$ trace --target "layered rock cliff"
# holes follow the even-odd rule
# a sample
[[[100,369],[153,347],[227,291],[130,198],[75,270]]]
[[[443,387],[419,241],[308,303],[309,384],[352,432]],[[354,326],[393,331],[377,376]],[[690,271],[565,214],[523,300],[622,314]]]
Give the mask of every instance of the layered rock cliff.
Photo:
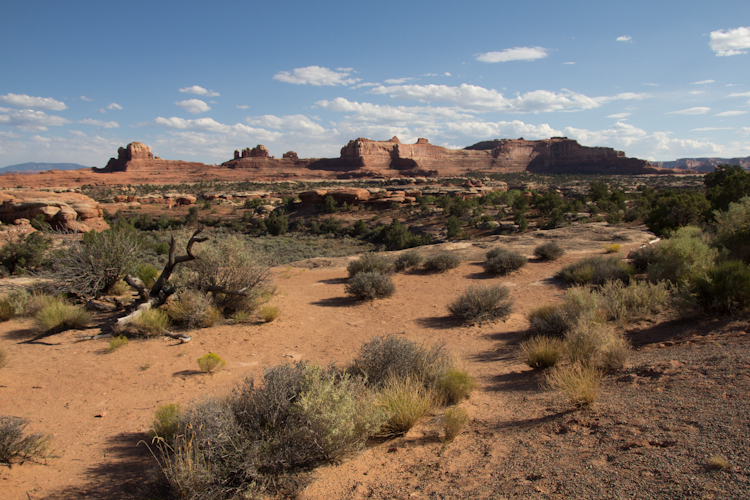
[[[93,171],[104,173],[142,171],[153,171],[183,169],[207,169],[211,166],[196,162],[186,162],[178,160],[163,160],[153,155],[149,146],[143,144],[139,142],[133,142],[124,147],[118,148],[118,158],[111,158],[103,169],[92,169]]]

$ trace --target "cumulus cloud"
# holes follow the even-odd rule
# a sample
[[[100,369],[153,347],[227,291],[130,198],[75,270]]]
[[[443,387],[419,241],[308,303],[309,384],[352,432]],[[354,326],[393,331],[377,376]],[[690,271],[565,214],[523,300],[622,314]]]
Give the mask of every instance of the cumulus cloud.
[[[208,97],[216,97],[220,95],[219,93],[207,89],[196,85],[192,86],[178,89],[182,93],[187,93],[205,96]]]
[[[735,55],[746,54],[745,49],[750,49],[750,27],[740,27],[740,28],[725,30],[718,30],[710,33],[710,40],[709,44],[712,50],[719,56],[731,56]]]
[[[745,92],[743,93],[732,93],[727,97],[750,97],[750,92]]]
[[[415,78],[407,77],[403,77],[405,78],[391,79],[387,79],[383,82],[390,85],[395,85],[405,83],[405,82],[413,80]]]
[[[708,84],[715,83],[715,80],[711,79],[707,79],[707,80],[698,81],[694,82],[691,82],[692,85],[703,85]]]
[[[736,131],[738,132],[736,133],[745,134],[750,134],[750,127],[742,127]]]
[[[211,118],[186,119],[175,117],[166,118],[162,117],[157,117],[151,124],[179,131],[191,131],[223,134],[228,137],[237,136],[249,136],[258,138],[259,140],[276,138],[279,134],[275,132],[255,128],[239,123],[232,125],[223,124]]]
[[[237,109],[241,109],[245,110],[250,108],[250,106],[248,105],[237,105],[235,106]]]
[[[80,99],[86,102],[91,102],[95,99],[92,98],[88,98],[88,97],[82,95],[81,97],[80,95]]]
[[[106,122],[98,120],[92,119],[84,119],[79,121],[76,123],[91,125],[101,128],[119,128],[119,123],[114,121],[110,121]]]
[[[691,115],[695,115],[704,114],[708,113],[711,109],[710,107],[694,107],[687,109],[676,111],[665,113],[668,114],[674,114]]]
[[[265,115],[246,119],[246,122],[251,125],[280,130],[298,132],[313,135],[320,135],[325,133],[326,129],[319,124],[314,122],[306,115],[288,115],[280,117],[273,115]]]
[[[689,130],[695,132],[698,131],[705,131],[726,130],[732,130],[732,127],[702,127],[698,128],[691,129]]]
[[[716,114],[715,116],[725,117],[728,116],[737,116],[742,115],[747,113],[747,111],[742,111],[736,110],[738,111],[727,111]]]
[[[527,61],[532,61],[538,59],[545,58],[548,56],[547,49],[542,47],[516,47],[497,51],[484,53],[477,55],[476,59],[483,62],[492,63],[514,61],[520,60]]]
[[[31,96],[24,94],[18,94],[8,93],[8,94],[0,96],[0,102],[14,106],[19,107],[57,111],[61,111],[67,109],[67,105],[60,101],[47,97],[47,98]]]
[[[629,112],[623,112],[621,113],[614,114],[610,115],[607,115],[607,118],[621,119],[629,116],[632,114]]]
[[[9,164],[29,161],[52,162],[64,162],[79,163],[85,165],[103,167],[111,156],[116,153],[118,147],[123,144],[121,138],[103,137],[96,134],[89,134],[76,130],[70,130],[63,135],[39,134],[29,137],[25,135],[20,137],[0,136],[0,150],[3,150],[3,159]]]
[[[697,95],[705,93],[705,90],[692,90],[694,91],[689,91],[689,94],[693,95]]]
[[[575,62],[564,62],[561,64],[566,65],[574,65],[577,63]]]
[[[192,114],[198,114],[206,112],[212,109],[204,101],[197,99],[188,99],[190,100],[176,101],[175,104],[188,112]]]
[[[352,71],[352,68],[338,68],[338,72],[327,68],[316,66],[310,66],[303,68],[295,68],[292,72],[286,71],[281,71],[272,78],[286,83],[299,84],[307,84],[317,86],[346,86],[356,84],[360,79],[349,77]]]
[[[616,41],[623,42],[632,42],[632,37],[628,35],[624,35],[616,38]]]
[[[112,103],[110,103],[107,107],[107,109],[114,110],[122,110],[123,108],[122,106],[114,102]]]
[[[38,111],[30,109],[19,110],[4,108],[0,108],[0,125],[14,126],[24,131],[46,131],[49,126],[61,126],[70,122],[62,117],[47,114],[42,111]]]

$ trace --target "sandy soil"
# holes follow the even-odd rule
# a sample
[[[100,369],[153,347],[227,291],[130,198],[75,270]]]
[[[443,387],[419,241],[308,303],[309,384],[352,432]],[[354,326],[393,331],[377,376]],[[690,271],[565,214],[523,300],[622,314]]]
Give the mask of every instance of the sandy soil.
[[[479,381],[479,389],[462,405],[472,417],[467,430],[445,449],[440,442],[437,412],[400,439],[375,444],[359,455],[312,473],[311,483],[298,496],[305,499],[360,498],[741,498],[750,492],[750,436],[747,392],[750,387],[747,322],[704,320],[692,323],[645,321],[630,333],[637,348],[630,369],[607,379],[601,400],[592,411],[572,411],[557,396],[538,390],[539,375],[514,359],[514,347],[528,325],[524,315],[535,306],[560,301],[564,290],[552,275],[562,266],[590,253],[601,253],[604,243],[619,242],[627,249],[641,244],[653,236],[643,230],[590,226],[444,245],[463,255],[463,265],[443,275],[399,274],[393,278],[398,290],[393,298],[367,303],[354,303],[344,292],[347,259],[318,259],[274,270],[278,292],[271,301],[283,310],[280,318],[269,324],[225,325],[193,332],[193,341],[184,345],[170,339],[135,341],[112,353],[106,353],[107,340],[78,342],[79,335],[97,331],[67,332],[33,343],[21,343],[33,336],[30,320],[15,320],[0,324],[0,345],[10,353],[10,363],[0,371],[0,414],[27,417],[30,430],[52,434],[54,455],[43,463],[28,463],[0,469],[0,497],[9,499],[76,498],[106,499],[137,498],[147,470],[155,464],[143,442],[157,406],[174,401],[183,405],[207,396],[227,394],[239,380],[268,366],[293,360],[345,364],[371,337],[394,334],[418,341],[445,343]],[[504,323],[467,327],[456,325],[448,316],[447,305],[472,284],[493,282],[510,286],[516,310]],[[531,260],[520,272],[499,279],[484,274],[480,264],[485,250],[501,241],[529,256],[544,235],[565,243],[569,252],[554,264]],[[210,350],[227,360],[227,368],[211,377],[198,372],[196,359]],[[704,465],[712,454],[728,455],[730,470],[710,473]]]

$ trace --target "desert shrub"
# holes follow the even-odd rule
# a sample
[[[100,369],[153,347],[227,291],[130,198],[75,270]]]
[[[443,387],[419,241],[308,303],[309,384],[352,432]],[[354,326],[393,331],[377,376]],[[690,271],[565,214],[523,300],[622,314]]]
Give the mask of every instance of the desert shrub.
[[[462,230],[462,225],[460,219],[455,216],[456,215],[452,215],[447,218],[446,223],[446,236],[449,238],[453,238],[457,237],[461,234]]]
[[[609,325],[595,324],[579,326],[566,335],[564,345],[566,358],[572,363],[587,366],[592,366],[605,371],[616,371],[624,366],[630,354],[630,346],[624,336]]]
[[[561,337],[571,328],[570,319],[566,313],[566,311],[563,306],[548,305],[546,306],[541,306],[532,310],[527,316],[530,325],[530,329],[533,334],[546,336]]]
[[[52,239],[47,237],[42,233],[38,232],[34,232],[27,235],[19,235],[15,241],[8,241],[0,250],[0,267],[10,274],[16,274],[26,269],[33,269],[42,265],[45,261],[46,254],[52,243]]]
[[[191,290],[185,290],[178,295],[176,299],[168,302],[165,309],[171,321],[186,329],[201,328],[205,328],[213,326],[220,319],[220,313],[209,297],[202,293]]]
[[[377,272],[360,272],[351,278],[345,287],[345,291],[359,300],[373,300],[379,298],[386,298],[392,296],[395,292],[395,287],[390,275]]]
[[[713,265],[718,255],[718,251],[710,246],[707,238],[698,227],[687,226],[679,229],[666,240],[662,241],[657,247],[657,258],[648,268],[649,278],[655,281],[666,280],[678,285],[684,285],[690,282],[694,278],[703,274]]]
[[[423,259],[422,255],[418,251],[414,250],[410,250],[405,252],[400,255],[395,262],[394,265],[396,271],[403,271],[407,269],[415,267],[422,263]]]
[[[62,246],[50,253],[52,287],[55,292],[67,293],[84,298],[95,298],[107,293],[123,276],[134,273],[136,266],[136,259],[140,249],[140,244],[133,228],[116,227],[100,232],[92,231],[84,234],[81,240],[65,239]]]
[[[494,248],[486,253],[487,260],[483,264],[485,271],[490,273],[503,275],[519,269],[527,263],[527,259],[518,253],[504,248]]]
[[[34,291],[29,297],[25,304],[24,311],[25,315],[33,317],[41,310],[52,302],[58,299],[41,291]]]
[[[122,296],[127,294],[132,291],[131,287],[123,280],[119,280],[111,287],[108,293],[109,295],[118,296]]]
[[[215,373],[221,370],[225,366],[226,362],[218,355],[212,352],[210,352],[198,358],[197,362],[201,371],[205,373],[213,375]]]
[[[476,379],[466,371],[453,367],[441,374],[437,380],[436,389],[436,398],[440,399],[443,403],[452,405],[457,403],[464,399],[468,398],[477,385]]]
[[[34,319],[37,330],[43,333],[56,333],[71,329],[83,329],[91,322],[91,314],[81,306],[71,304],[66,302],[60,298],[52,298],[50,302],[35,314]]]
[[[179,404],[169,403],[164,405],[159,406],[155,412],[153,421],[148,433],[151,438],[160,438],[171,444],[178,433],[178,428],[180,421],[180,408]]]
[[[536,335],[524,341],[519,344],[519,359],[533,369],[543,369],[555,366],[562,357],[564,353],[564,346],[561,338],[542,335]]]
[[[385,257],[375,253],[368,253],[361,256],[358,260],[352,261],[348,264],[347,269],[350,279],[360,273],[368,272],[372,273],[373,272],[388,275],[394,273],[394,265]]]
[[[555,242],[548,242],[538,246],[534,249],[534,253],[537,258],[544,260],[554,261],[558,259],[563,256],[565,252],[562,246]]]
[[[4,299],[0,299],[0,321],[4,322],[10,320],[16,316],[16,310],[14,306],[7,298],[2,298]]]
[[[586,325],[601,322],[605,319],[600,317],[598,305],[599,299],[599,294],[587,287],[572,287],[566,291],[564,303],[561,306],[567,319],[570,329],[580,325]]]
[[[259,315],[263,321],[267,323],[273,321],[279,317],[281,311],[279,307],[273,306],[264,306],[259,310]]]
[[[121,335],[119,336],[114,336],[110,338],[107,349],[106,347],[107,352],[113,352],[124,346],[128,345],[129,341],[127,337]]]
[[[469,417],[465,409],[456,407],[454,408],[445,409],[442,420],[444,437],[443,438],[444,443],[450,443],[461,433],[468,423]]]
[[[706,197],[711,203],[711,208],[721,210],[726,210],[730,204],[750,195],[750,174],[739,165],[732,166],[726,164],[717,166],[715,170],[704,175],[704,183],[706,187]]]
[[[39,433],[26,434],[25,429],[28,424],[28,420],[23,418],[8,416],[0,416],[0,462],[9,465],[15,462],[19,462],[44,458],[47,454],[50,439],[47,435]]]
[[[289,216],[285,214],[284,209],[277,209],[272,212],[264,222],[269,234],[276,236],[287,234],[289,227]]]
[[[363,345],[348,369],[351,373],[364,377],[368,384],[374,387],[381,387],[389,377],[399,378],[414,377],[421,380],[427,385],[432,385],[437,382],[441,375],[453,367],[453,361],[442,345],[428,347],[402,337],[390,335],[384,337],[374,337],[367,343]]]
[[[651,231],[660,236],[664,236],[681,227],[700,224],[704,219],[710,208],[710,203],[703,194],[695,191],[686,191],[676,192],[669,190],[660,190],[651,204],[651,208],[645,219],[645,223]]]
[[[160,335],[169,327],[170,323],[169,315],[164,310],[151,308],[143,311],[133,322],[128,325],[129,329],[137,336],[152,337]]]
[[[544,382],[546,388],[549,390],[563,393],[571,404],[584,407],[592,405],[598,397],[603,376],[603,372],[596,367],[588,365],[573,364],[571,365],[558,365],[554,367],[546,374]]]
[[[429,272],[434,272],[441,273],[456,268],[460,265],[461,261],[460,257],[450,252],[440,252],[426,259],[423,265],[424,269]]]
[[[724,261],[709,268],[705,274],[695,280],[696,296],[699,304],[707,311],[718,314],[725,315],[740,313],[750,307],[750,267],[741,261]]]
[[[202,246],[198,258],[176,268],[177,280],[187,288],[206,293],[212,293],[215,306],[226,316],[230,316],[237,311],[244,310],[249,312],[255,310],[259,303],[259,299],[272,288],[272,279],[268,265],[252,255],[243,241],[236,237],[226,236],[218,244]],[[238,292],[242,290],[242,294],[222,293],[222,290]]]
[[[393,377],[386,380],[378,395],[378,405],[385,410],[389,418],[380,431],[385,435],[400,435],[405,433],[410,429],[433,408],[437,405],[435,395],[432,389],[425,386],[421,380],[413,376]]]
[[[637,249],[632,250],[628,255],[627,258],[635,269],[640,272],[644,272],[649,268],[647,267],[658,260],[658,248],[654,245],[645,245]]]
[[[8,362],[9,358],[8,352],[5,348],[0,348],[0,368],[2,368],[6,366]]]
[[[143,282],[146,287],[150,289],[161,272],[153,265],[147,263],[138,265],[136,271],[136,276]]]
[[[485,286],[473,286],[468,289],[455,301],[448,307],[451,315],[465,323],[471,324],[495,321],[506,318],[512,312],[513,306],[513,301],[509,299],[510,293],[508,288],[500,285]]]
[[[608,320],[623,321],[635,320],[659,313],[667,306],[670,295],[667,283],[662,282],[654,283],[633,281],[626,285],[619,281],[615,281],[603,284],[598,293],[599,297],[598,304]]]
[[[734,203],[730,203],[727,210],[723,212],[714,211],[715,229],[715,244],[728,250],[732,258],[743,260],[745,263],[750,264],[750,197],[746,197]]]
[[[612,253],[617,253],[622,249],[622,245],[618,244],[612,244],[608,245],[604,245],[604,251],[609,254]]]
[[[632,268],[618,256],[605,257],[603,256],[594,256],[579,260],[564,267],[554,275],[556,277],[570,284],[583,285],[588,284],[601,285],[608,281],[619,280],[624,282],[628,282],[632,273]]]

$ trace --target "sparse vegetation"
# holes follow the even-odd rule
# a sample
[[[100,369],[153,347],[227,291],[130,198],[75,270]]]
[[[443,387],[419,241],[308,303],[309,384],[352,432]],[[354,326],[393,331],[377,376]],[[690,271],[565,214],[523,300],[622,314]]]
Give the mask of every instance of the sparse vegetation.
[[[660,282],[655,283],[631,281],[627,286],[620,281],[612,281],[602,285],[598,292],[598,305],[608,320],[623,321],[631,321],[657,314],[661,312],[667,307],[670,295],[666,282]]]
[[[122,347],[127,346],[130,340],[126,337],[121,335],[119,336],[114,336],[110,338],[108,347],[106,348],[107,352],[111,353],[117,350]]]
[[[519,359],[533,369],[542,369],[554,366],[562,359],[564,352],[564,345],[562,339],[555,337],[551,337],[544,335],[536,335],[522,342],[519,346]]]
[[[395,270],[400,272],[417,266],[422,263],[423,259],[422,255],[418,251],[414,250],[408,250],[401,254],[397,259],[394,264]]]
[[[8,363],[9,357],[8,351],[4,348],[0,348],[0,368],[1,368],[5,367]]]
[[[469,419],[468,413],[462,408],[456,407],[447,409],[446,409],[443,415],[443,439],[444,443],[450,443],[462,432],[468,423]]]
[[[91,314],[81,306],[71,304],[60,298],[55,297],[50,299],[49,303],[36,313],[34,317],[37,330],[41,333],[57,333],[72,329],[82,329],[87,327],[91,320]]]
[[[601,285],[609,281],[618,280],[628,283],[633,272],[629,265],[618,256],[607,257],[599,256],[594,256],[585,258],[571,264],[565,266],[554,276],[570,284],[581,285],[591,284],[596,285]]]
[[[374,253],[368,253],[363,255],[358,259],[349,263],[347,269],[350,279],[361,273],[377,273],[385,275],[391,275],[394,271],[394,266],[388,259],[381,255]]]
[[[170,322],[169,315],[164,311],[154,308],[143,311],[137,319],[128,325],[131,331],[137,336],[152,337],[162,334],[169,326]]]
[[[441,374],[437,381],[437,392],[439,396],[443,400],[445,404],[455,404],[469,397],[471,393],[476,387],[477,383],[475,378],[465,371],[454,367]]]
[[[210,352],[198,358],[197,362],[201,371],[208,374],[212,375],[221,370],[225,366],[226,362],[218,355],[212,352]]]
[[[191,290],[185,290],[178,295],[176,299],[168,302],[165,309],[169,319],[178,325],[187,329],[212,327],[220,318],[221,314],[209,297],[202,293]],[[239,311],[234,314],[241,313]]]
[[[554,261],[560,258],[564,255],[565,251],[561,245],[555,242],[548,242],[538,246],[534,250],[534,255],[538,258],[544,260]]]
[[[359,272],[350,279],[345,288],[345,292],[359,300],[371,300],[390,297],[394,294],[396,289],[390,274],[386,274],[378,272]]]
[[[611,254],[614,253],[619,253],[622,248],[622,245],[618,244],[612,244],[608,245],[605,245],[604,248],[605,253]]]
[[[426,259],[423,265],[424,269],[429,272],[441,273],[456,268],[460,265],[461,261],[460,257],[450,252],[440,252]]]
[[[517,270],[524,266],[527,262],[527,258],[516,252],[503,248],[498,247],[488,251],[486,255],[487,259],[483,264],[485,271],[493,274],[504,275]]]
[[[492,285],[487,287],[479,286],[472,286],[462,295],[455,301],[449,305],[449,310],[452,316],[460,320],[465,323],[471,324],[495,321],[506,318],[512,311],[513,307],[513,301],[509,299],[510,293],[508,288],[500,285]]]
[[[378,395],[378,404],[390,416],[380,432],[386,435],[401,435],[408,431],[436,405],[436,396],[432,390],[424,385],[422,381],[412,375],[403,377],[393,377],[386,379]]]
[[[585,407],[593,405],[597,400],[600,390],[603,372],[594,366],[587,365],[576,364],[569,365],[558,365],[552,368],[545,376],[545,385],[549,390],[563,393],[571,404],[576,406]]]
[[[273,321],[279,317],[281,312],[280,307],[266,305],[261,308],[259,312],[259,315],[262,321],[268,323]]]
[[[25,433],[25,429],[29,423],[27,419],[10,416],[0,416],[0,463],[9,465],[21,461],[42,459],[46,458],[50,440],[49,436],[41,433],[33,433],[29,434]]]

